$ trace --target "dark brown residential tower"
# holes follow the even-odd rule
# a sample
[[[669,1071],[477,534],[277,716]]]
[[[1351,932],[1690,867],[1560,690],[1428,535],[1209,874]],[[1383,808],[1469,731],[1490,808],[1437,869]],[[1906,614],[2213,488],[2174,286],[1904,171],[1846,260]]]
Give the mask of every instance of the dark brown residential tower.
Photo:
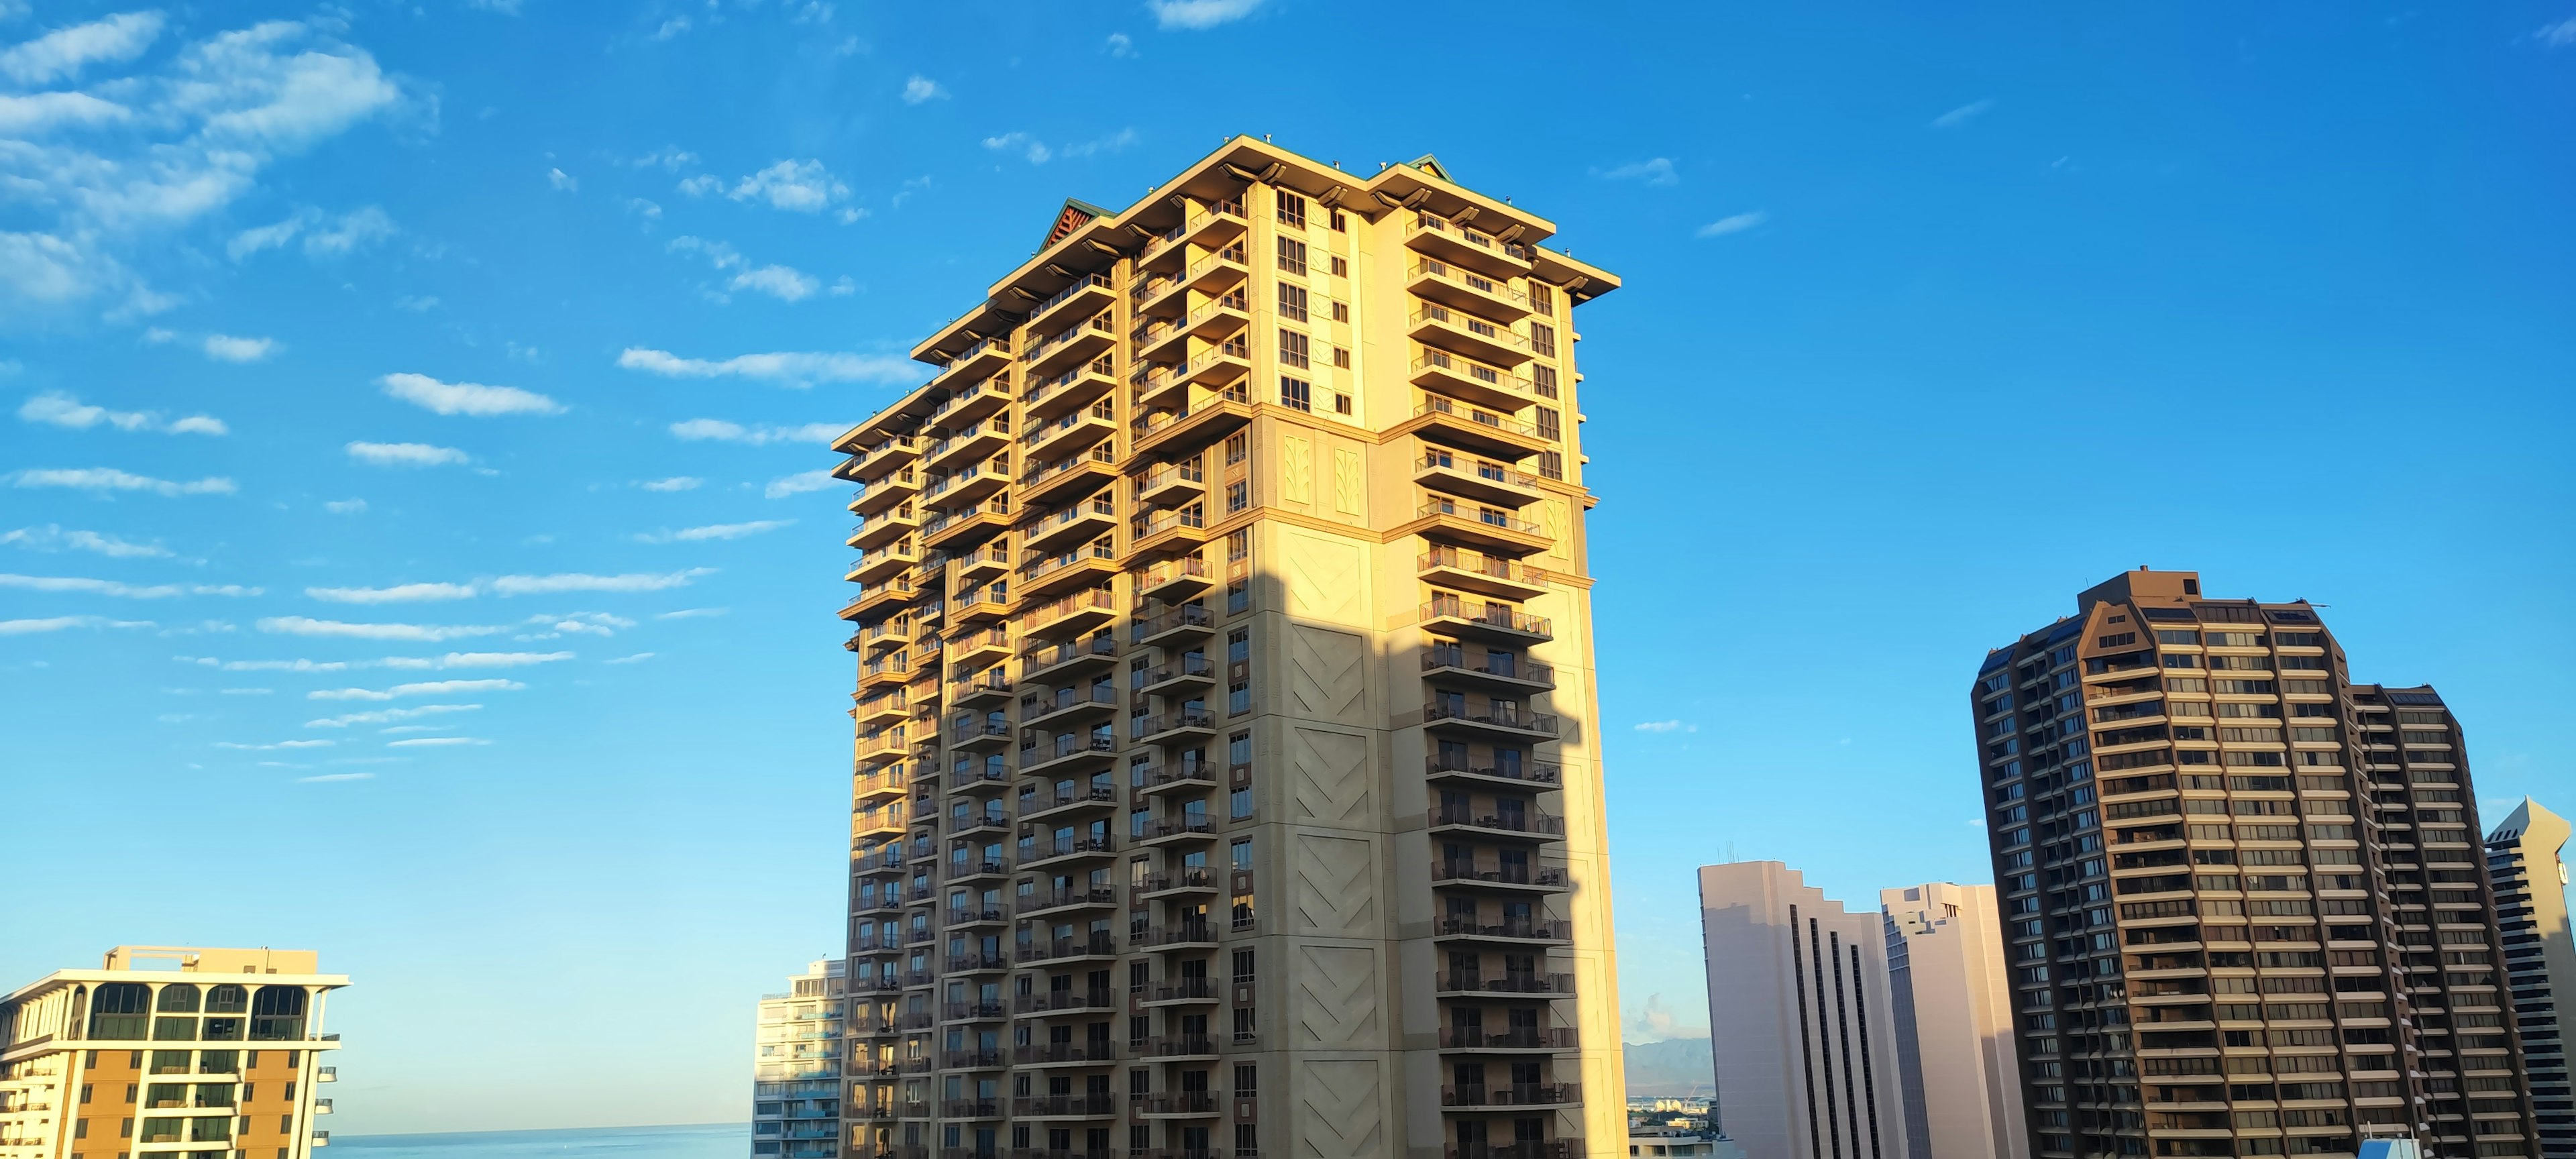
[[[2353,684],[2344,654],[2312,605],[2207,598],[2195,573],[2137,569],[2079,594],[2078,612],[1987,656],[1971,694],[2015,1007],[2020,1066],[2037,1156],[2353,1155],[2364,1137],[2410,1135],[2441,1159],[2537,1155],[2526,1077],[2499,966],[2495,902],[2481,871],[2475,799],[2458,724],[2433,689]]]

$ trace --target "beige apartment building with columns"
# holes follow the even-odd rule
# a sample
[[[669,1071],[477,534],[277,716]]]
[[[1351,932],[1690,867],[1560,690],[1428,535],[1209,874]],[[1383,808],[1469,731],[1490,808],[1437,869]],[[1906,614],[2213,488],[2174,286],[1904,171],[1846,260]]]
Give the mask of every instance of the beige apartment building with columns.
[[[315,1127],[333,1108],[320,1085],[336,1081],[336,1067],[324,1064],[325,1052],[339,1048],[338,1035],[322,1031],[327,994],[348,984],[347,976],[322,974],[313,951],[184,947],[121,946],[106,952],[101,968],[59,970],[0,997],[0,1159],[309,1159],[312,1148],[328,1145],[329,1132]]]
[[[835,442],[854,494],[849,649],[857,654],[844,1153],[854,1159],[1081,1159],[1293,1155],[1305,1159],[1609,1159],[1625,1139],[1590,618],[1574,307],[1618,287],[1618,279],[1551,246],[1552,221],[1462,184],[1429,156],[1359,174],[1238,136],[1121,210],[1074,202],[1032,229],[1039,250],[914,350],[937,374]]]
[[[2028,1159],[2029,1149],[2021,1099],[2001,930],[1993,885],[1932,882],[1880,891],[1900,1060],[1905,1070],[1905,1111],[1915,1159]]]

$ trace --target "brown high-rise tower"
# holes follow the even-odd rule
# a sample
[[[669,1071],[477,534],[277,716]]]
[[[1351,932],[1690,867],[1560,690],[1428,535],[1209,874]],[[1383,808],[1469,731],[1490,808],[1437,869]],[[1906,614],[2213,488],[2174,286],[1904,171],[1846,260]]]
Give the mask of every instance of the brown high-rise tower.
[[[2081,593],[2077,613],[1988,656],[1971,691],[2035,1154],[2045,1157],[2352,1154],[2367,1135],[2409,1135],[2442,1159],[2537,1155],[2527,1084],[2500,966],[2495,902],[2482,872],[2475,801],[2458,726],[2434,691],[2353,684],[2343,653],[2311,604],[2206,598],[2195,573],[2138,569]]]

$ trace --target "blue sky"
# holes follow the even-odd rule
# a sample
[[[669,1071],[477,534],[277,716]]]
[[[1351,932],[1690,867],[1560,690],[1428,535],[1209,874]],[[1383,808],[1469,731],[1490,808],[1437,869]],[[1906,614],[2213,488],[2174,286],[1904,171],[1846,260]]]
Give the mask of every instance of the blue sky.
[[[1984,649],[2072,609],[2071,593],[2129,565],[2200,569],[2213,593],[2320,600],[2365,678],[2441,684],[2466,720],[2483,798],[2576,797],[2565,717],[2575,245],[2576,4],[2075,10],[2059,6],[1423,5],[1410,17],[1304,0],[968,5],[502,0],[156,9],[0,0],[0,764],[12,872],[0,973],[11,984],[122,942],[307,945],[345,972],[344,1131],[715,1121],[746,1113],[751,999],[838,942],[850,658],[839,650],[843,513],[821,441],[921,377],[900,353],[1036,247],[1064,196],[1119,206],[1239,131],[1358,169],[1435,151],[1463,182],[1554,216],[1564,245],[1628,279],[1580,319],[1623,994],[1639,1035],[1702,1023],[1691,867],[1728,856],[1785,858],[1848,900],[1919,879],[1984,880],[1962,693]]]

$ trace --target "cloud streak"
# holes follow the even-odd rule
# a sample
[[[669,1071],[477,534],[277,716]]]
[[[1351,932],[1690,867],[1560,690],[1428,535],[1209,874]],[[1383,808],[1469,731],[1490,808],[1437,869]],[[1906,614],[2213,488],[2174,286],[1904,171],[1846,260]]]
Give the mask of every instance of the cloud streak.
[[[49,392],[32,397],[19,408],[18,415],[24,421],[83,431],[103,424],[127,432],[140,431],[174,434],[198,434],[220,436],[230,433],[226,424],[209,416],[194,415],[167,422],[155,411],[116,411],[93,405],[82,404],[73,396],[60,392]]]
[[[487,417],[518,414],[549,415],[563,413],[566,408],[548,396],[510,386],[494,386],[465,382],[451,383],[415,373],[395,373],[382,376],[378,381],[386,395],[445,416]]]
[[[1952,109],[1931,120],[1927,127],[1942,130],[1961,128],[1994,108],[1997,102],[1992,98],[1975,101]]]
[[[748,354],[713,360],[683,357],[658,349],[631,347],[622,351],[616,362],[620,368],[672,378],[740,378],[768,381],[801,389],[819,382],[853,382],[880,385],[913,385],[927,378],[930,368],[900,357],[831,352],[779,352]]]
[[[662,531],[637,535],[637,541],[655,544],[717,540],[730,540],[761,533],[790,525],[796,521],[790,519],[760,520],[737,523],[707,525],[671,531]]]
[[[54,593],[77,593],[139,599],[159,599],[190,595],[249,596],[262,594],[263,589],[236,585],[171,584],[135,585],[117,581],[83,577],[45,577],[0,573],[0,587]]]
[[[353,441],[346,444],[345,451],[354,460],[368,465],[386,467],[421,467],[469,463],[470,457],[459,449],[418,443],[385,443]]]
[[[220,477],[210,477],[190,482],[171,481],[135,474],[112,468],[85,468],[81,469],[26,469],[9,474],[12,485],[21,488],[66,488],[100,493],[119,492],[148,492],[170,497],[201,494],[233,494],[238,490],[232,479]]]

